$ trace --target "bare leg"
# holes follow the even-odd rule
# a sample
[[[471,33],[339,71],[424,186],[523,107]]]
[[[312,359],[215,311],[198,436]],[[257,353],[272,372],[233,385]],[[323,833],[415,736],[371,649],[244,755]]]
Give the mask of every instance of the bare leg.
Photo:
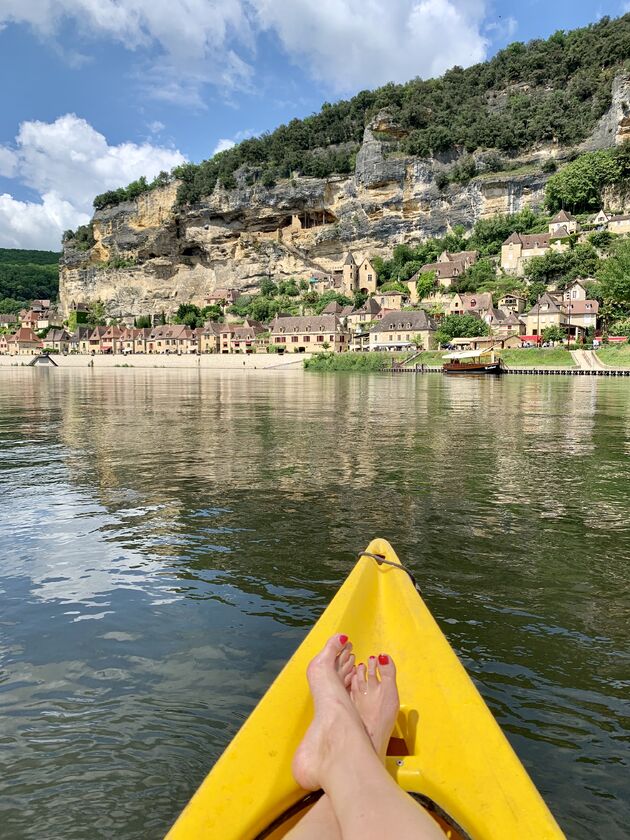
[[[294,757],[293,772],[297,782],[306,790],[324,789],[344,840],[380,840],[384,837],[395,836],[400,840],[444,840],[444,835],[428,814],[399,788],[384,768],[364,727],[358,710],[354,705],[336,669],[336,659],[343,646],[339,636],[334,636],[310,664],[307,673],[315,708],[314,719]],[[395,679],[394,670],[382,677]],[[365,691],[358,677],[356,689]],[[380,667],[373,663],[374,675]],[[361,697],[369,697],[369,673],[367,693]],[[391,664],[388,660],[382,669]]]
[[[328,796],[324,794],[321,798],[299,822],[286,837],[295,840],[341,840],[341,832]],[[343,683],[345,690],[349,692],[351,683],[355,673],[354,656],[351,652],[353,644],[346,642],[335,661],[335,668],[339,678]]]

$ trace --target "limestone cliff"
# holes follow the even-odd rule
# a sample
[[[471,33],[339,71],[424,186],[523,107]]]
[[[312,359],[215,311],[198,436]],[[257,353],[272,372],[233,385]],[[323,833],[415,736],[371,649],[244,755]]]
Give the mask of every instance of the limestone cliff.
[[[237,187],[228,191],[218,186],[201,204],[180,208],[175,205],[177,183],[149,192],[135,200],[96,212],[93,221],[94,245],[88,252],[76,250],[72,241],[65,243],[60,272],[61,308],[66,314],[72,302],[104,301],[109,316],[171,313],[183,302],[203,303],[205,295],[217,288],[233,287],[245,291],[254,291],[264,277],[307,277],[315,270],[327,271],[339,267],[348,249],[360,254],[389,256],[397,243],[413,243],[442,234],[458,224],[468,229],[480,218],[542,206],[546,177],[541,166],[549,157],[562,161],[570,151],[551,144],[512,162],[512,171],[492,173],[491,154],[475,154],[479,174],[465,185],[437,186],[441,173],[447,173],[457,159],[456,153],[439,160],[403,156],[395,151],[396,128],[382,112],[366,128],[353,175],[325,178],[297,177],[267,188],[239,176]],[[611,107],[583,148],[605,148],[622,141],[630,131],[630,78],[616,78]]]

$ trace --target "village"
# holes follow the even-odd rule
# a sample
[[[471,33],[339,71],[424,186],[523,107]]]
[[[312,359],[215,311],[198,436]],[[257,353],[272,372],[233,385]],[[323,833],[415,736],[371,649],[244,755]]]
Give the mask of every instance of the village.
[[[547,345],[546,335],[566,344],[597,340],[599,302],[588,297],[588,278],[577,278],[560,289],[550,285],[531,306],[522,291],[528,260],[550,253],[563,253],[584,235],[577,220],[563,209],[550,220],[547,232],[530,234],[512,233],[503,243],[497,272],[520,281],[516,289],[494,301],[491,292],[459,293],[453,287],[457,279],[480,257],[477,251],[442,252],[436,262],[427,264],[395,290],[379,290],[377,271],[368,256],[358,259],[349,251],[340,267],[330,273],[314,271],[307,279],[308,289],[320,296],[332,292],[351,300],[358,292],[365,300],[358,306],[331,301],[317,314],[278,314],[266,323],[250,318],[240,318],[231,311],[240,294],[234,289],[217,289],[206,297],[205,304],[219,311],[221,320],[207,320],[203,326],[192,327],[181,323],[155,323],[151,326],[134,326],[134,319],[119,318],[106,325],[88,325],[88,305],[84,302],[71,303],[73,329],[69,329],[51,300],[36,300],[17,317],[0,313],[0,354],[19,356],[56,353],[65,354],[153,354],[308,353],[374,351],[436,350],[446,345],[439,335],[441,320],[448,316],[471,316],[479,321],[479,335],[451,338],[447,346],[459,349],[515,348]],[[630,215],[610,216],[600,210],[588,225],[589,232],[606,230],[617,235],[630,234]],[[419,295],[419,279],[432,276],[434,282],[428,294]]]

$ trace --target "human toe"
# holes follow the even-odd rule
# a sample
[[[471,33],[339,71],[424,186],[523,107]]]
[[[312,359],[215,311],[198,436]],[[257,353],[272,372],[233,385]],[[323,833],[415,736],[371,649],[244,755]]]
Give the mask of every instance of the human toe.
[[[395,681],[396,675],[396,669],[392,656],[386,653],[381,653],[378,657],[378,669],[379,675],[382,679]]]

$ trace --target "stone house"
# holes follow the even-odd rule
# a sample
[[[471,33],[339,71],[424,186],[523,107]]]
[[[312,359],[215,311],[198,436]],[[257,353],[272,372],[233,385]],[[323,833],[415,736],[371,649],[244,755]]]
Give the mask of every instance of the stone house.
[[[4,354],[8,354],[8,336],[4,333],[0,333],[0,355]]]
[[[0,313],[0,327],[8,327],[14,324],[19,323],[19,319],[16,315],[8,313]]]
[[[361,307],[356,308],[352,308],[350,312],[344,316],[348,325],[352,329],[356,329],[362,325],[376,321],[381,315],[381,306],[376,297],[369,297]]]
[[[398,291],[390,291],[386,292],[378,292],[374,297],[377,303],[380,307],[382,311],[399,311],[402,307],[404,305],[408,303],[408,296]]]
[[[525,309],[527,304],[527,300],[525,297],[515,293],[508,293],[498,300],[498,306],[499,308],[505,311],[510,311],[520,315]]]
[[[204,326],[199,336],[199,349],[201,354],[210,353],[215,353],[219,351],[220,333],[220,323],[213,321],[208,321]]]
[[[340,269],[336,269],[331,273],[314,271],[310,279],[311,288],[321,294],[327,291],[334,290],[348,297],[352,298],[358,290],[366,294],[372,294],[376,292],[378,275],[369,259],[365,258],[357,262],[352,252],[348,252]]]
[[[400,311],[386,312],[375,326],[371,327],[369,343],[370,350],[401,350],[414,347],[416,340],[420,342],[421,348],[425,350],[434,349],[437,345],[435,338],[436,324],[427,314],[424,310],[412,311]]]
[[[123,330],[119,327],[111,324],[101,338],[101,352],[113,354],[120,350],[119,343]]]
[[[249,354],[265,350],[268,343],[269,331],[260,323],[249,319],[245,324],[235,326],[231,338],[231,352],[242,353]]]
[[[348,329],[336,315],[325,314],[314,316],[276,316],[270,327],[270,344],[276,347],[281,352],[292,352],[309,353],[329,351],[344,352],[349,349],[350,335]]]
[[[348,297],[352,297],[356,291],[360,291],[366,294],[370,294],[376,292],[377,286],[377,274],[369,259],[365,258],[358,263],[353,256],[352,252],[348,252],[341,270],[341,284],[342,294]]]
[[[407,283],[410,293],[410,299],[413,304],[419,302],[416,283],[422,274],[434,272],[438,284],[444,288],[450,288],[454,280],[461,275],[472,265],[477,261],[479,255],[475,250],[456,252],[450,252],[445,250],[439,256],[437,262],[424,265]]]
[[[579,228],[577,220],[569,213],[563,209],[556,214],[551,220],[548,227],[550,233],[556,233],[563,228],[570,235],[578,232]]]
[[[31,309],[32,310],[23,311],[20,315],[20,326],[23,328],[31,329],[34,331],[38,330],[38,326],[39,314],[35,312]]]
[[[500,309],[492,307],[483,314],[482,319],[489,325],[493,336],[521,335],[525,334],[525,322],[519,318],[515,312]]]
[[[492,294],[488,292],[483,293],[457,293],[452,297],[446,315],[452,315],[476,314],[481,315],[493,308]]]
[[[32,329],[28,327],[19,327],[14,334],[10,335],[7,339],[7,347],[9,355],[35,355],[41,352],[43,346],[42,342]]]
[[[208,294],[205,298],[205,305],[210,306],[218,306],[223,307],[232,305],[239,296],[239,292],[235,289],[219,288]]]
[[[69,348],[69,352],[74,353],[87,352],[81,349],[81,342],[87,342],[89,335],[92,331],[90,327],[83,325],[76,327],[73,333],[70,334]]]
[[[596,300],[587,300],[570,301],[564,304],[567,312],[567,320],[568,324],[571,328],[571,334],[574,334],[573,326],[585,331],[590,328],[596,329],[597,320],[599,309],[599,302]]]
[[[568,326],[568,321],[567,314],[560,300],[550,293],[546,293],[541,296],[533,307],[528,312],[526,318],[526,323],[527,335],[532,336],[540,336],[546,328],[553,326],[565,330]]]
[[[43,345],[46,347],[61,353],[68,353],[70,349],[70,345],[71,337],[69,332],[65,329],[51,328],[43,341]]]
[[[182,354],[197,353],[197,348],[196,340],[190,327],[183,325],[162,325],[152,328],[146,342],[146,352],[150,354]]]
[[[563,225],[552,232],[546,233],[526,234],[512,233],[504,242],[501,249],[501,267],[505,272],[514,276],[524,276],[526,272],[526,264],[528,260],[536,256],[543,256],[551,250],[560,253],[568,250],[570,234]]]
[[[593,218],[591,223],[596,229],[603,230],[607,230],[612,233],[619,235],[630,233],[630,215],[617,215],[607,214],[604,210],[600,210]]]
[[[88,336],[85,349],[82,349],[81,352],[87,352],[94,354],[102,352],[102,344],[101,344],[103,337],[109,328],[105,326],[96,326],[91,331]]]

